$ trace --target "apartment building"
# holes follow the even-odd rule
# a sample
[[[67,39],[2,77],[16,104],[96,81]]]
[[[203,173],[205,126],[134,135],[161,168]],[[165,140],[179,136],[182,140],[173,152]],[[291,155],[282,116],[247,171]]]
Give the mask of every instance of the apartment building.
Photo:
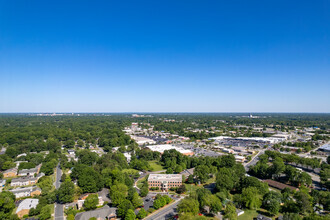
[[[18,198],[34,196],[42,194],[41,193],[41,189],[38,187],[34,186],[32,187],[33,186],[29,187],[23,188],[18,188],[10,190],[9,191],[13,193],[15,195],[16,199]]]

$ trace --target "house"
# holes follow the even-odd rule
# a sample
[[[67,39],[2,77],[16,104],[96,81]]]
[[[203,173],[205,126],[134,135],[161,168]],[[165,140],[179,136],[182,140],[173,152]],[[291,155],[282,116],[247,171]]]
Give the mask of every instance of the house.
[[[69,149],[68,151],[69,155],[75,156],[75,150],[73,150]]]
[[[32,187],[20,188],[18,188],[10,190],[9,191],[13,193],[15,195],[16,199],[19,198],[33,196],[39,195],[41,194],[41,190],[40,188],[35,186],[34,187],[30,186]]]
[[[5,179],[1,179],[0,182],[0,192],[2,192],[2,190],[6,183],[6,180]]]
[[[28,156],[27,155],[26,153],[23,153],[18,155],[17,154],[17,158],[24,156]]]
[[[12,169],[5,170],[3,173],[3,177],[6,178],[15,177],[17,174],[17,168],[10,168]]]
[[[244,214],[244,210],[238,209],[236,209],[237,216],[239,216],[243,214]]]
[[[163,191],[169,191],[167,190],[173,187],[180,187],[182,184],[182,174],[150,174],[148,179],[148,183],[149,187],[158,187]]]
[[[1,179],[0,182],[0,187],[4,187],[6,183],[6,180],[5,179]]]
[[[85,195],[79,198],[79,200],[77,202],[77,209],[81,209],[82,208],[85,201],[89,194]],[[98,198],[99,202],[97,206],[102,206],[104,202],[102,198],[102,197],[99,196]]]
[[[106,219],[111,220],[115,220],[116,218],[116,208],[111,208],[108,206],[101,207],[103,208],[85,212],[77,213],[75,217],[75,220],[89,220],[89,219],[94,217],[98,220],[102,220]]]
[[[17,216],[20,218],[21,218],[25,215],[29,214],[30,209],[32,208],[36,208],[36,207],[38,204],[39,203],[39,199],[26,199],[22,201],[19,205],[16,211]]]
[[[37,183],[37,178],[33,177],[22,177],[18,178],[12,179],[11,184],[12,187],[23,186],[32,185]]]
[[[124,155],[127,160],[128,163],[130,163],[131,159],[131,154],[127,152],[125,152]]]
[[[18,172],[18,176],[32,176],[39,173],[40,171],[40,169],[42,164],[40,164],[34,168],[28,169],[23,169]]]
[[[272,218],[267,217],[263,215],[259,214],[256,218],[253,219],[260,220],[272,220]]]

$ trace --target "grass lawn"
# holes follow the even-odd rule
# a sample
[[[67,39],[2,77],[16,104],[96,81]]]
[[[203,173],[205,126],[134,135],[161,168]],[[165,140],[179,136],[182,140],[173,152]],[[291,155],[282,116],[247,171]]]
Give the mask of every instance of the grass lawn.
[[[202,185],[200,186],[193,184],[185,184],[186,186],[187,192],[186,193],[188,194],[196,191],[197,189],[202,188],[204,187]]]
[[[241,220],[253,220],[254,217],[258,217],[257,216],[259,213],[255,210],[244,210],[244,214],[243,214],[237,217],[239,218],[236,219]]]
[[[206,185],[216,182],[216,177],[215,176],[207,180],[205,184],[203,185]]]
[[[254,210],[250,210],[248,209],[244,210],[244,214],[240,216],[238,216],[238,220],[253,220],[253,218],[257,217],[258,214],[260,214],[264,215],[268,217],[270,216],[267,216],[267,212],[266,210],[261,208],[262,209]],[[278,215],[276,216],[274,216],[271,218],[275,220]]]
[[[164,170],[163,166],[162,166],[156,161],[149,161],[149,164],[153,172],[154,171],[159,171]]]
[[[51,209],[51,213],[54,214],[54,208],[55,210],[54,204],[50,204]],[[51,217],[52,220],[54,219],[54,218],[53,214]]]
[[[138,174],[139,171],[134,169],[123,169],[122,172],[125,173],[126,173],[130,175],[134,175]]]
[[[138,180],[137,185],[138,188],[141,188],[146,180],[146,177],[141,178],[143,179]]]

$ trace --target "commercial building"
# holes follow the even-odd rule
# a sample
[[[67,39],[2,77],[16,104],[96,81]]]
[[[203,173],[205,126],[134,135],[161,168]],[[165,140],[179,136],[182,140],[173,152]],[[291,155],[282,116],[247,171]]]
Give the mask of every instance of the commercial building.
[[[282,136],[280,137],[243,137],[233,137],[223,136],[219,136],[217,137],[209,138],[210,140],[214,140],[220,143],[226,141],[234,141],[243,143],[246,142],[251,142],[265,144],[274,144],[287,140],[286,138]]]
[[[23,218],[24,215],[28,215],[31,208],[36,208],[37,204],[38,206],[39,200],[40,199],[26,199],[22,201],[19,205],[16,211],[16,213],[19,218]]]
[[[165,150],[169,150],[174,149],[179,152],[183,154],[184,155],[190,156],[194,155],[194,152],[188,149],[185,149],[181,147],[178,147],[174,145],[166,144],[162,144],[164,145],[149,145],[147,146],[150,150],[160,152],[161,154],[164,153]]]
[[[163,191],[169,191],[167,190],[173,187],[180,187],[182,184],[182,175],[180,174],[150,174],[148,180],[148,184],[150,188],[153,187],[158,187]]]
[[[322,146],[317,150],[321,151],[326,152],[324,153],[330,154],[330,144],[326,144]]]
[[[144,137],[137,136],[133,135],[131,135],[131,138],[139,145],[152,144],[156,144],[156,141],[152,139]]]

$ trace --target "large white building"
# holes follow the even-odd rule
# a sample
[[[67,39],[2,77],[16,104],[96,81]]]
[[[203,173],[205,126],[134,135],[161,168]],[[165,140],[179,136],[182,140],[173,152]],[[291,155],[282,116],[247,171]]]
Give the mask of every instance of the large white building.
[[[219,137],[208,138],[216,141],[227,140],[232,140],[249,141],[259,142],[262,143],[275,144],[286,140],[286,138],[282,137],[247,137],[235,137],[221,136],[217,136]]]
[[[182,148],[183,147],[178,147],[174,145],[168,144],[164,144],[162,145],[149,145],[147,146],[150,150],[160,152],[161,154],[164,153],[165,150],[169,150],[174,149],[183,154],[186,155],[190,156],[194,154],[194,152],[190,150]]]
[[[156,140],[155,142],[154,140],[149,138],[143,137],[132,135],[131,134],[131,138],[139,145],[152,144],[156,144]]]

